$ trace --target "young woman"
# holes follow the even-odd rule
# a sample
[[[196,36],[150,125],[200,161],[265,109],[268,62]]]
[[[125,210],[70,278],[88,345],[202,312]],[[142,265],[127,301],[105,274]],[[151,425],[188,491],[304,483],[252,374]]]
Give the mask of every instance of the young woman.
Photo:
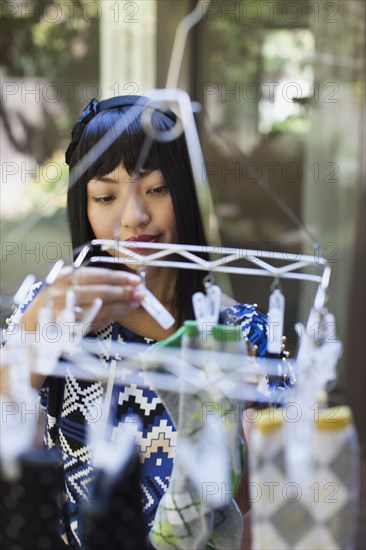
[[[70,185],[68,192],[68,215],[72,242],[74,249],[94,238],[115,239],[117,219],[120,240],[137,241],[140,253],[149,254],[143,247],[144,242],[172,243],[204,245],[205,239],[184,134],[170,142],[154,141],[139,174],[133,173],[145,138],[140,116],[148,99],[135,96],[124,96],[101,102],[91,101],[74,127],[66,158],[72,172],[106,135],[113,136],[112,142],[101,155],[95,154],[82,175]],[[176,319],[176,325],[165,331],[140,305],[145,293],[132,263],[125,270],[93,267],[80,267],[77,273],[77,298],[79,307],[88,308],[97,296],[102,298],[103,305],[94,322],[94,334],[102,343],[101,356],[107,367],[113,359],[108,350],[108,341],[150,343],[167,338],[187,319],[194,319],[191,298],[193,293],[202,289],[203,274],[196,271],[154,267],[147,270],[146,285]],[[45,440],[49,447],[61,446],[65,478],[65,493],[63,499],[63,537],[72,546],[83,546],[83,537],[79,520],[80,504],[88,500],[93,481],[90,446],[87,441],[88,405],[103,398],[103,384],[79,381],[71,373],[65,380],[49,378],[44,381],[41,392],[48,420]],[[173,465],[176,434],[174,425],[158,395],[150,389],[139,390],[127,374],[125,385],[113,387],[111,418],[115,428],[131,414],[139,414],[143,423],[136,439],[142,471],[143,509],[148,525],[152,525],[159,502],[168,485]],[[223,309],[219,322],[241,324],[246,336],[259,347],[259,353],[264,354],[266,345],[266,318],[253,306],[242,305]],[[65,268],[50,289],[56,313],[64,307],[66,291],[76,282],[71,268]],[[22,319],[24,330],[34,330],[39,308],[47,302],[46,291],[41,289],[26,309]],[[177,117],[170,111],[153,109],[151,119],[154,127],[161,132],[173,128]]]

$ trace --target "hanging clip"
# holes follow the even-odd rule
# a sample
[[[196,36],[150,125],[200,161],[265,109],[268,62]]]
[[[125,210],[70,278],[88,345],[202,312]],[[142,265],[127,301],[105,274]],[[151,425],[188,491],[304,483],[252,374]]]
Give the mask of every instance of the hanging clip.
[[[203,283],[205,290],[205,295],[201,292],[197,292],[193,294],[192,299],[193,307],[197,324],[200,330],[202,330],[205,323],[215,324],[218,322],[221,302],[221,290],[219,286],[215,285],[212,275],[210,273],[204,278]]]
[[[144,267],[138,272],[143,281],[145,295],[141,305],[157,322],[165,330],[166,330],[173,326],[175,322],[175,318],[171,314],[155,296],[146,286],[145,282],[146,278],[146,267]]]
[[[271,286],[271,294],[269,299],[268,318],[268,334],[267,353],[280,355],[282,351],[282,344],[284,321],[285,298],[281,291],[281,287],[278,278],[276,278]]]
[[[37,332],[34,337],[38,343],[36,350],[36,370],[42,373],[45,369],[48,373],[56,366],[60,352],[60,340],[59,325],[55,322],[54,313],[54,308],[51,290],[49,286],[47,286],[47,301],[46,305],[38,310],[37,327]]]
[[[76,298],[75,293],[73,289],[69,289],[66,294],[65,306],[58,316],[57,321],[59,326],[61,330],[61,338],[60,347],[62,352],[71,352],[75,347],[75,340],[74,335],[76,322],[75,311],[75,306]]]

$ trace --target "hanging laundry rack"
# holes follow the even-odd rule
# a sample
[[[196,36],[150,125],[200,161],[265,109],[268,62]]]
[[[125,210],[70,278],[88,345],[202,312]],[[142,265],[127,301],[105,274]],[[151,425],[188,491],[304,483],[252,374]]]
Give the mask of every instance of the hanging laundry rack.
[[[266,276],[276,278],[305,280],[320,283],[324,278],[324,283],[329,280],[330,270],[325,259],[307,255],[299,255],[275,252],[224,247],[173,244],[163,243],[143,243],[143,248],[153,252],[148,256],[139,254],[131,250],[132,246],[136,250],[136,244],[129,241],[119,241],[96,239],[83,246],[73,265],[78,268],[92,248],[100,245],[103,251],[112,250],[123,255],[125,257],[107,256],[91,256],[90,263],[104,262],[109,263],[133,264],[145,266],[166,267],[243,275]],[[296,271],[309,266],[324,268],[323,274],[296,273]],[[240,260],[244,260],[257,266],[256,268],[249,268],[226,265]],[[262,258],[288,262],[283,266],[274,266]],[[192,263],[180,261],[164,259],[173,254],[178,255]],[[221,256],[215,260],[205,260],[196,253]]]

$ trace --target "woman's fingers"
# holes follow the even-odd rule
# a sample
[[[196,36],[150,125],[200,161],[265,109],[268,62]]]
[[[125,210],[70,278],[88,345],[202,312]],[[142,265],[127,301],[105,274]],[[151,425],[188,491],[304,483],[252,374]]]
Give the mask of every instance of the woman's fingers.
[[[100,298],[103,302],[102,306],[95,319],[92,325],[101,327],[120,319],[139,306],[145,296],[144,289],[141,278],[137,275],[124,272],[114,271],[106,269],[89,267],[87,268],[80,268],[76,271],[71,272],[68,270],[64,273],[60,273],[60,277],[51,288],[51,295],[55,312],[59,313],[64,308],[66,292],[71,288],[74,290],[75,294],[76,305],[86,311],[93,303],[96,298]],[[78,320],[84,315],[82,313],[77,315]]]
[[[65,306],[66,294],[69,289],[73,289],[75,293],[76,305],[84,310],[89,309],[96,298],[100,298],[103,303],[101,308],[96,317],[95,321],[101,326],[117,321],[139,306],[145,296],[141,278],[137,275],[121,271],[115,271],[104,268],[85,267],[74,270],[70,266],[62,269],[55,282],[47,288],[42,289],[23,316],[24,328],[28,330],[33,330],[38,320],[38,312],[40,308],[45,306],[50,298],[53,304],[54,315],[56,319]]]
[[[104,268],[86,267],[88,268],[79,268],[75,270],[70,270],[68,267],[61,271],[57,279],[56,284],[60,283],[68,285],[107,285],[118,286],[123,285],[136,286],[141,283],[141,279],[138,275],[121,271],[117,271]]]
[[[116,304],[121,304],[133,302],[139,302],[143,300],[144,296],[144,292],[142,286],[116,286],[101,284],[99,285],[79,285],[75,291],[77,304],[81,307],[88,306],[97,298],[101,298],[104,305],[118,303]]]

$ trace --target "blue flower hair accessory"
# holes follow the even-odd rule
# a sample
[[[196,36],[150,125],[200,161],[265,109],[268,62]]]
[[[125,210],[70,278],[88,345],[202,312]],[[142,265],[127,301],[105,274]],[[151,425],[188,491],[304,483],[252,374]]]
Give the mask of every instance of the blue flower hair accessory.
[[[65,156],[66,162],[69,166],[74,152],[80,140],[86,126],[91,119],[95,117],[96,114],[98,114],[100,105],[99,101],[97,99],[93,98],[88,104],[83,111],[81,117],[77,121],[73,127],[71,137],[71,141],[66,151]]]

